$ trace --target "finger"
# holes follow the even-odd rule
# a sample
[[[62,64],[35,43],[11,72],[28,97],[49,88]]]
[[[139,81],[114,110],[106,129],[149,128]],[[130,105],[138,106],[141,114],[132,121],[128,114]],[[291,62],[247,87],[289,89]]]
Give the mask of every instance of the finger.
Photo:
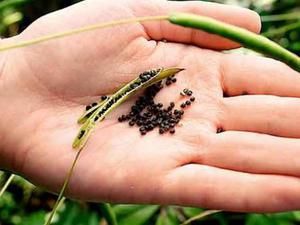
[[[225,109],[223,121],[221,123],[224,130],[230,130],[249,131],[263,133],[285,137],[300,137],[300,128],[298,124],[300,123],[300,116],[297,114],[300,110],[300,99],[296,98],[279,97],[262,95],[257,96],[251,95],[246,96],[241,96],[226,98],[224,100]]]
[[[166,196],[166,202],[181,205],[190,205],[207,208],[220,209],[231,211],[264,212],[269,212],[289,210],[295,209],[300,207],[300,181],[296,178],[277,175],[265,175],[251,174],[221,169],[203,165],[189,164],[176,169],[166,176],[163,192]]]
[[[223,84],[223,88],[226,95],[231,96],[240,95],[244,93],[251,94],[264,94],[291,97],[300,97],[300,74],[281,62],[271,59],[262,57],[246,55],[227,54],[223,56],[222,64]]]
[[[234,6],[224,5],[220,4],[196,1],[187,1],[183,2],[165,1],[158,0],[156,1],[144,1],[145,6],[142,10],[139,5],[131,7],[135,8],[140,7],[135,10],[139,16],[152,14],[153,15],[167,15],[172,12],[176,11],[192,13],[211,17],[237,26],[242,27],[254,32],[259,32],[261,27],[260,20],[258,14],[247,9]],[[155,40],[159,40],[166,39],[167,41],[194,44],[198,46],[214,49],[228,49],[238,47],[239,45],[223,38],[200,31],[192,30],[194,29],[185,28],[170,24],[169,22],[163,22],[161,23],[144,23],[144,26],[148,35]],[[135,5],[135,1],[133,1]]]
[[[300,177],[300,139],[296,139],[276,137],[269,135],[247,132],[227,131],[217,135],[213,145],[210,146],[210,150],[196,157],[195,162],[211,166],[232,170],[258,174],[276,174]]]

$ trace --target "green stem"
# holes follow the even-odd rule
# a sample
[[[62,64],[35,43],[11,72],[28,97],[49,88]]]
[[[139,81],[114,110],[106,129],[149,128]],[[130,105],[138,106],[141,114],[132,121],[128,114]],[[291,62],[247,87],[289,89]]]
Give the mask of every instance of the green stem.
[[[271,15],[261,16],[262,23],[263,22],[271,22],[278,21],[289,20],[300,19],[300,13],[298,12],[291,12],[293,13],[281,14],[275,15]]]
[[[293,30],[300,28],[300,21],[298,22],[297,22],[283,26],[276,29],[273,29],[269,31],[262,34],[263,35],[266,37],[272,37],[285,34],[285,33],[290,31]]]
[[[12,174],[10,176],[2,188],[1,187],[0,194],[0,199],[4,193],[12,181],[15,176],[16,175]]]
[[[59,195],[53,208],[50,215],[45,222],[44,225],[50,225],[53,218],[61,202],[64,201],[64,197],[63,196],[65,192],[66,188],[67,188],[72,175],[76,164],[80,155],[81,151],[82,150],[79,150],[76,155],[74,160],[69,171],[68,172],[67,176],[64,181],[63,185],[60,191]]]
[[[100,209],[108,225],[118,225],[117,221],[116,216],[110,204],[106,203],[101,203],[100,205]]]
[[[134,23],[139,22],[145,22],[154,21],[167,20],[169,16],[152,16],[150,17],[144,17],[125,19],[113,21],[102,23],[92,25],[79,28],[51,34],[32,39],[6,45],[0,46],[0,52],[12,49],[20,48],[33,45],[51,40],[52,40],[73,35],[98,29],[111,27],[121,25]]]
[[[280,60],[284,62],[294,69],[300,72],[300,58],[296,55],[290,52],[274,42],[270,40],[265,37],[258,35],[245,29],[241,28],[221,22],[211,18],[185,13],[174,13],[169,17],[169,21],[174,24],[180,25],[185,27],[189,27],[203,30],[210,33],[218,35],[239,43],[245,47],[267,55],[276,59]]]

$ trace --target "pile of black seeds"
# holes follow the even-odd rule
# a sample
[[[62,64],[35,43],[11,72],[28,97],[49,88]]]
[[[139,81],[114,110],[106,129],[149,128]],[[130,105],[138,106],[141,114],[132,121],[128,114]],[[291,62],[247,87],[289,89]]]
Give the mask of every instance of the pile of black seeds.
[[[145,89],[144,94],[138,98],[134,105],[132,105],[131,110],[127,115],[121,115],[118,119],[119,122],[127,122],[131,127],[135,126],[139,127],[140,134],[144,135],[158,127],[159,134],[169,133],[174,134],[176,125],[180,122],[184,114],[184,109],[191,105],[195,101],[195,97],[192,96],[193,92],[188,89],[184,89],[181,94],[182,95],[190,98],[181,104],[181,109],[175,109],[175,102],[170,102],[166,107],[161,103],[155,103],[154,98],[157,94],[164,86],[164,84],[168,86],[177,81],[174,75],[164,80],[164,82],[159,82]]]

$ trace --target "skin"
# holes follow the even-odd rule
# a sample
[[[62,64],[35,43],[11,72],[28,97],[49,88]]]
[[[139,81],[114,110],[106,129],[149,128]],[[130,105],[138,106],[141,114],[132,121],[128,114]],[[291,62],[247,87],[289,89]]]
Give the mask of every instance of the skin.
[[[76,122],[87,104],[97,99],[100,95],[112,93],[120,86],[130,81],[144,70],[161,67],[182,67],[187,69],[177,76],[179,82],[160,91],[156,100],[167,104],[174,100],[178,107],[183,100],[178,93],[187,87],[194,91],[195,103],[187,109],[183,119],[175,134],[160,135],[155,131],[141,137],[136,128],[129,128],[128,124],[117,122],[117,116],[128,111],[133,99],[121,106],[98,125],[84,149],[73,174],[67,193],[69,197],[92,201],[106,201],[113,202],[175,204],[236,211],[252,211],[267,212],[300,209],[300,139],[299,117],[296,112],[300,111],[300,74],[280,62],[256,56],[222,53],[216,50],[235,48],[236,44],[212,35],[171,25],[166,22],[152,22],[98,30],[0,54],[0,106],[1,110],[0,129],[0,167],[20,174],[35,184],[55,192],[59,191],[76,153],[70,146],[79,128]],[[171,11],[191,12],[213,17],[256,32],[260,31],[260,21],[255,13],[245,9],[202,2],[190,2],[182,3],[148,0],[142,1],[126,0],[112,1],[88,0],[38,19],[20,35],[9,39],[2,40],[1,45],[31,38],[50,33],[115,19],[149,15],[164,15]],[[226,131],[217,134],[216,130],[221,127]]]

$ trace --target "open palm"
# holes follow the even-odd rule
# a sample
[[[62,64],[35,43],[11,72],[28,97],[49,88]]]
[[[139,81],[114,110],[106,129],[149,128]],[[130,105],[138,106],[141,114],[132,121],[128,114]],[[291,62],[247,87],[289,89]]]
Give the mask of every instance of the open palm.
[[[196,101],[186,112],[175,135],[159,135],[157,131],[141,136],[136,128],[129,128],[127,124],[117,122],[117,116],[128,111],[134,99],[126,102],[100,123],[88,142],[75,169],[67,192],[69,196],[85,200],[142,203],[180,204],[239,211],[277,211],[300,208],[300,163],[299,116],[290,113],[300,109],[299,91],[300,75],[279,62],[259,57],[227,54],[184,44],[190,44],[217,50],[234,48],[236,44],[208,34],[174,26],[167,23],[152,22],[99,30],[61,39],[6,53],[1,80],[0,105],[3,110],[0,124],[2,157],[0,165],[24,176],[36,184],[53,191],[59,191],[76,153],[72,148],[72,142],[78,131],[77,119],[83,112],[84,106],[98,99],[101,95],[113,93],[117,88],[131,80],[144,70],[162,67],[181,67],[187,69],[176,76],[179,82],[160,91],[156,100],[166,104],[173,100],[179,106],[181,99],[179,92],[186,87],[193,90]],[[3,41],[10,42],[28,39],[45,34],[116,19],[148,15],[164,15],[171,11],[186,11],[212,16],[257,32],[259,28],[257,16],[250,11],[238,8],[198,2],[179,3],[159,1],[112,1],[87,0],[68,8],[48,15],[36,21],[20,35]],[[221,127],[226,132],[216,133]]]

